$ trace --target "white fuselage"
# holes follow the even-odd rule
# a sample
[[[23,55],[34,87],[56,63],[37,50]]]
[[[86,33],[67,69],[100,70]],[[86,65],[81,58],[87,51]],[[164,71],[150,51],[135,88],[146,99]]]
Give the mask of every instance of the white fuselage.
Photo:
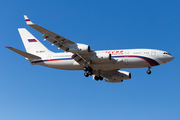
[[[108,53],[112,55],[112,60],[105,60],[91,61],[93,62],[89,65],[94,69],[92,70],[111,70],[115,69],[132,68],[138,68],[151,67],[163,64],[168,62],[174,59],[175,58],[168,53],[164,51],[152,49],[127,49],[125,50],[112,50],[96,51],[93,53],[100,53],[98,54]],[[83,68],[84,67],[80,65],[73,59],[71,57],[73,54],[69,52],[66,52],[62,53],[54,53],[48,54],[40,59],[42,60],[37,60],[33,61],[33,64],[37,64],[48,67],[57,69],[70,70],[82,70]]]

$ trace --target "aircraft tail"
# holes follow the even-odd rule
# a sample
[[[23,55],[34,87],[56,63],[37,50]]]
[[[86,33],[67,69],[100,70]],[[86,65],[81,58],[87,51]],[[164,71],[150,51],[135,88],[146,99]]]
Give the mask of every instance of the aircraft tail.
[[[28,53],[39,56],[42,56],[47,53],[54,53],[52,52],[45,47],[40,41],[37,41],[39,40],[35,38],[29,31],[24,28],[18,28],[19,33],[21,37],[26,50]]]

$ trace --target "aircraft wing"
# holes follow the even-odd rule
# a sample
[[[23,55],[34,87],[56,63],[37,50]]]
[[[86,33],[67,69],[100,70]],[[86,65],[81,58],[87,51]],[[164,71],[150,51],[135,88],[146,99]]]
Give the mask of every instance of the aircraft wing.
[[[41,36],[52,43],[52,45],[55,45],[59,48],[57,49],[62,49],[67,52],[71,52],[75,54],[72,57],[75,61],[81,64],[85,64],[85,62],[87,62],[90,57],[88,57],[90,56],[86,54],[88,53],[88,54],[94,51],[92,50],[91,50],[89,45],[82,44],[76,43],[64,37],[50,31],[36,24],[35,24],[31,21],[29,19],[25,14],[24,17],[26,21],[27,25],[28,25],[43,34],[43,36]]]
[[[76,43],[68,39],[61,36],[46,29],[36,24],[32,23],[32,20],[31,22],[25,14],[24,17],[26,21],[27,25],[28,25],[33,28],[37,30],[38,31],[44,35],[42,37],[46,38],[44,39],[49,41],[58,47],[66,51],[67,51],[68,48],[72,45],[76,44]]]

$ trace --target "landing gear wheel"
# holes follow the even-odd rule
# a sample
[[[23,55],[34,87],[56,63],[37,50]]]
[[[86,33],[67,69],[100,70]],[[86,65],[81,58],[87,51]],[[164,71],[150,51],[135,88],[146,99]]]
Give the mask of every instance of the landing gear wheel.
[[[97,81],[100,79],[98,78],[100,77],[96,76],[93,78]]]
[[[90,75],[88,73],[84,73],[84,76],[87,77]]]
[[[90,75],[93,75],[93,69],[92,68],[88,66],[89,67],[84,67],[83,70],[85,71],[84,76],[87,77]]]
[[[88,67],[88,71],[90,72],[94,70],[90,67]]]
[[[99,78],[102,82],[103,78],[103,77],[99,76]]]
[[[94,73],[91,71],[89,71],[88,74],[91,75]]]
[[[86,71],[93,71],[91,67],[84,67],[83,70]]]
[[[147,74],[151,74],[151,70],[147,70],[147,72],[146,70]]]
[[[86,67],[83,68],[84,71],[88,71],[88,68]]]

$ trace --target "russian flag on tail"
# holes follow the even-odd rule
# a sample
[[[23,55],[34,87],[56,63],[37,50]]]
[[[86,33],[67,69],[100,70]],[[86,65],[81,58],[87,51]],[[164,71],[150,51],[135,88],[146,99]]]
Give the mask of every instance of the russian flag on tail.
[[[35,39],[28,39],[28,42],[37,42],[37,40]]]

